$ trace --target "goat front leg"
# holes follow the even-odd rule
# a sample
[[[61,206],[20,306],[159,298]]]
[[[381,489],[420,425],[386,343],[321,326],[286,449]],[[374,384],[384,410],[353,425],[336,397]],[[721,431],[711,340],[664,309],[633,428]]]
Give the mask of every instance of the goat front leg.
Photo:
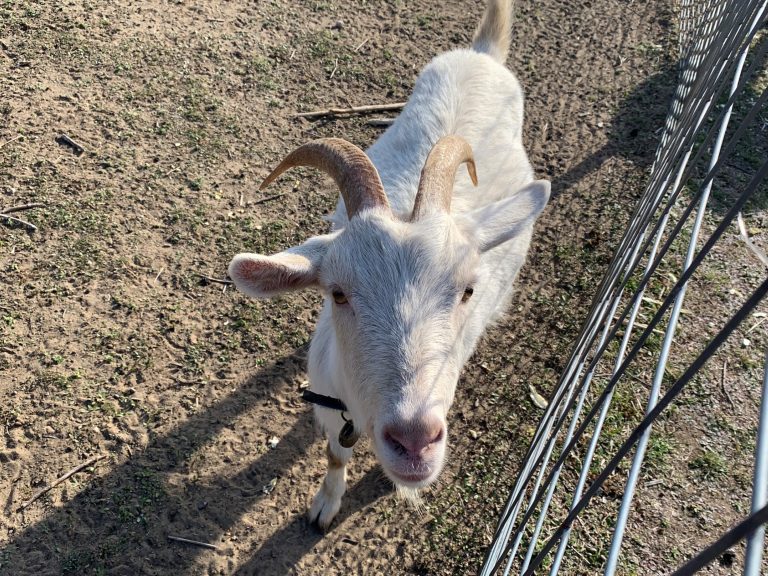
[[[346,465],[352,455],[352,449],[341,447],[336,437],[330,437],[326,449],[328,464],[328,469],[322,485],[314,498],[309,514],[309,520],[316,523],[321,530],[325,531],[330,525],[340,509],[342,497],[346,490]]]

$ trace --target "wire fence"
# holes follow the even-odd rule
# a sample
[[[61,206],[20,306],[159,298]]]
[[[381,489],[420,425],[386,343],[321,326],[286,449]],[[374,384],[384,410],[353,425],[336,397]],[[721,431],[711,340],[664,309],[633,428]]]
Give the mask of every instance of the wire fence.
[[[768,92],[766,88],[766,1],[683,0],[679,8],[679,81],[659,143],[648,184],[593,301],[592,307],[525,457],[481,569],[481,575],[502,574],[565,573],[574,525],[619,470],[624,476],[621,502],[611,519],[612,533],[604,551],[603,574],[616,574],[652,428],[744,320],[752,315],[768,291],[768,277],[756,281],[733,314],[721,320],[716,332],[693,343],[696,351],[673,378],[668,367],[687,291],[706,260],[718,257],[712,251],[739,222],[745,245],[767,266],[765,258],[749,239],[740,214],[754,198],[766,196],[768,161],[761,152],[747,164],[739,159],[753,148],[753,135],[768,140],[763,109]],[[711,562],[736,543],[745,540],[744,575],[757,576],[763,567],[764,525],[768,520],[768,358],[766,354],[749,514],[708,547],[695,554],[673,574],[692,574]],[[614,417],[612,406],[619,385],[644,373],[648,394],[644,415],[612,450],[611,457],[595,458],[607,421]],[[648,287],[675,266],[674,282],[649,313],[645,306]],[[718,201],[718,211],[711,208],[712,189],[727,188]],[[650,369],[638,369],[653,354]]]

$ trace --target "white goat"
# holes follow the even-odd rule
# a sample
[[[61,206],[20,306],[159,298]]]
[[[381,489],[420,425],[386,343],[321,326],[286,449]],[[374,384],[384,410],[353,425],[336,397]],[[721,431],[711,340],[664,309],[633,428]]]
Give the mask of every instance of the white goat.
[[[549,181],[536,181],[522,144],[523,95],[516,77],[503,66],[510,44],[511,0],[490,0],[470,48],[451,51],[434,59],[419,76],[410,100],[397,120],[366,153],[342,139],[322,139],[302,146],[289,155],[262,184],[267,185],[292,166],[309,165],[329,173],[337,183],[342,195],[333,218],[334,231],[272,256],[243,253],[233,258],[228,272],[240,290],[259,299],[310,286],[321,290],[326,298],[310,348],[308,370],[312,391],[336,401],[336,409],[315,405],[315,416],[327,435],[328,472],[310,510],[310,519],[326,529],[338,512],[346,485],[346,466],[358,435],[366,432],[384,472],[400,489],[419,489],[435,481],[443,467],[447,441],[447,417],[461,370],[487,325],[502,313],[512,292],[513,282],[526,257],[534,222],[549,199]],[[461,163],[468,163],[469,175],[455,172]]]

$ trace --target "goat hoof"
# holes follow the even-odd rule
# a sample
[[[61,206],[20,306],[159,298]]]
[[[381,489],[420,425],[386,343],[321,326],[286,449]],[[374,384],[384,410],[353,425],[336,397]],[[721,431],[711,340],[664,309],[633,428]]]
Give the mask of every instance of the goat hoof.
[[[317,494],[314,499],[308,515],[310,522],[318,527],[321,531],[325,532],[329,528],[341,507],[341,497],[335,498],[329,495],[323,486]]]

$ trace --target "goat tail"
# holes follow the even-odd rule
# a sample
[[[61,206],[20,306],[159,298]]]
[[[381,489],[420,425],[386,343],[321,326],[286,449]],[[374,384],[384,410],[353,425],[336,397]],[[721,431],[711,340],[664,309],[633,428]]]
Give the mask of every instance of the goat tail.
[[[504,63],[508,55],[511,39],[511,28],[513,0],[488,0],[484,14],[474,34],[472,47],[474,51],[488,54],[499,62]]]

